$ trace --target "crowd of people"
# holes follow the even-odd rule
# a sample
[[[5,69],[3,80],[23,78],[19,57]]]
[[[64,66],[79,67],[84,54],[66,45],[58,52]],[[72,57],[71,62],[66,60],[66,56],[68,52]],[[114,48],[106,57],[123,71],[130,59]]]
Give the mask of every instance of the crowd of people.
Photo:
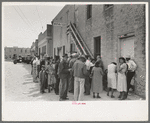
[[[76,52],[68,56],[68,54],[64,54],[61,59],[60,56],[55,56],[54,58],[50,57],[46,57],[42,59],[39,58],[39,56],[35,56],[32,60],[31,62],[31,66],[32,68],[31,73],[33,76],[33,82],[39,82],[40,86],[40,90],[39,88],[41,94],[46,93],[45,89],[48,89],[49,94],[53,89],[55,93],[55,94],[60,96],[59,97],[59,101],[69,100],[68,96],[66,95],[69,93],[73,93],[74,97],[74,101],[80,101],[84,100],[84,95],[90,95],[90,92],[94,93],[93,94],[93,98],[101,98],[101,94],[103,90],[107,91],[107,95],[108,97],[111,90],[111,94],[110,98],[114,98],[115,96],[113,94],[116,89],[119,93],[120,91],[119,100],[124,100],[127,98],[129,90],[131,87],[134,91],[134,86],[131,85],[131,79],[134,77],[136,68],[137,66],[133,60],[132,61],[129,55],[125,60],[124,56],[119,58],[119,62],[118,66],[117,63],[113,62],[109,64],[107,69],[105,71],[104,68],[103,63],[100,56],[99,55],[95,58],[97,59],[93,59],[88,55],[80,55]]]

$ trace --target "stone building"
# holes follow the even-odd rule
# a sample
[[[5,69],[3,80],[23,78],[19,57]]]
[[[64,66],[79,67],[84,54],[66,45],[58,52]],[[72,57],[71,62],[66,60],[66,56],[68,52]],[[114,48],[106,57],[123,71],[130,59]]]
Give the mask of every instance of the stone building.
[[[39,54],[40,58],[44,58],[42,57],[46,54],[49,56],[53,56],[53,48],[52,33],[52,28],[53,30],[52,25],[47,24],[47,28],[44,33],[41,32],[38,37],[38,56]]]
[[[66,5],[58,14],[52,21],[53,29],[53,51],[54,51],[53,55],[58,55],[62,56],[64,53],[68,53],[72,51],[77,51],[82,54],[88,54],[94,58],[98,55],[100,55],[104,64],[104,68],[107,69],[108,64],[112,62],[118,62],[118,58],[121,56],[125,57],[129,54],[138,66],[135,77],[133,80],[135,87],[135,92],[139,95],[145,97],[145,89],[146,67],[145,44],[146,40],[145,35],[145,8],[145,4],[108,4],[98,5]],[[142,74],[143,78],[139,78]]]
[[[30,48],[26,48],[12,47],[5,47],[5,59],[10,60],[13,58],[14,54],[18,57],[17,58],[20,56],[24,57],[28,55],[30,55]]]

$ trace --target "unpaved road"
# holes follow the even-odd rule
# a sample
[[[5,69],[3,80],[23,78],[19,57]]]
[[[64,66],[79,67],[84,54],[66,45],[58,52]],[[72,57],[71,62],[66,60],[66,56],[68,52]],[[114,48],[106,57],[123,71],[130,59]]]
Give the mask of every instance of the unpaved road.
[[[4,66],[5,64],[5,91],[4,98],[5,96],[5,101],[58,101],[59,99],[59,95],[54,95],[56,94],[52,91],[51,93],[46,93],[42,94],[39,93],[39,83],[34,83],[32,78],[31,71],[31,66],[32,65],[23,63],[13,64],[13,62],[11,62],[5,61]],[[112,100],[118,100],[118,98],[117,98],[119,93],[117,92],[115,92],[115,97],[117,97],[113,99],[107,96],[105,91],[99,96],[103,97],[101,99],[93,98],[91,92],[91,95],[85,96],[84,95],[84,100],[87,101],[95,101]],[[73,94],[68,93],[69,101],[73,101]],[[129,98],[134,100],[138,100],[139,98],[134,95],[130,96],[129,97]],[[45,91],[47,92],[47,90]]]

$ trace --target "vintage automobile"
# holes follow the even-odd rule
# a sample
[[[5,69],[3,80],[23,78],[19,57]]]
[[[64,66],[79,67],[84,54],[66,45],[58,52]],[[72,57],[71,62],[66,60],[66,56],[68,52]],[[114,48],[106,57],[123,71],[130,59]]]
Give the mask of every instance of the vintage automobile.
[[[17,64],[17,56],[18,55],[14,54],[12,60],[13,58],[13,63],[16,64]]]
[[[18,60],[17,58],[17,63],[22,63],[22,56],[19,56]]]

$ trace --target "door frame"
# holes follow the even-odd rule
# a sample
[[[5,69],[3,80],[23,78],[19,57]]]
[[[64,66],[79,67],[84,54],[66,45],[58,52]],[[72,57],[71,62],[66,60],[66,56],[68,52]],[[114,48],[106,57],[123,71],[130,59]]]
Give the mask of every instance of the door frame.
[[[101,36],[97,36],[92,38],[94,38],[94,58],[96,59],[97,55],[101,55]],[[96,40],[95,39],[99,37],[100,41],[99,39],[100,44],[100,48],[99,46],[100,50],[99,54],[96,54],[96,49],[95,44],[96,46]]]
[[[121,56],[121,39],[126,38],[135,37],[135,33],[133,32],[129,32],[127,33],[119,34],[118,36],[117,49],[118,49],[117,52],[118,52],[117,55],[117,68],[119,68],[119,59]]]

